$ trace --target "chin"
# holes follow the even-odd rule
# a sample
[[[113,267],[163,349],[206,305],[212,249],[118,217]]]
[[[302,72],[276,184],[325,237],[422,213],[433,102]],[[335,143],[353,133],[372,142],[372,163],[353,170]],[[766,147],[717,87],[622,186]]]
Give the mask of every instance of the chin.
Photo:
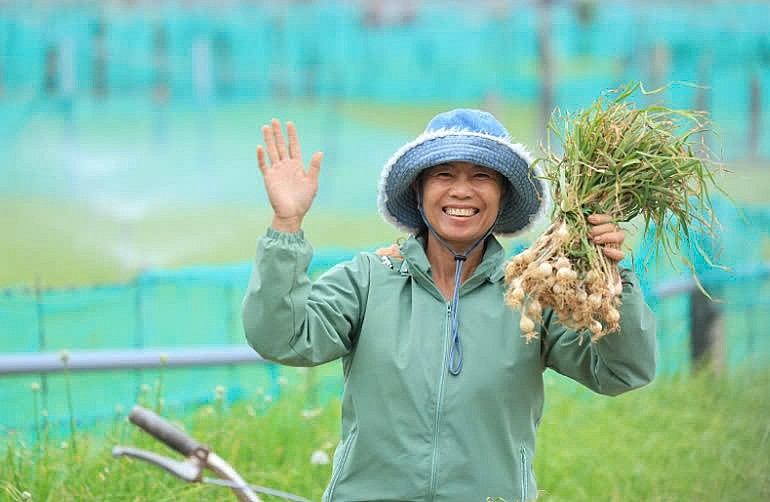
[[[453,242],[468,247],[474,244],[485,235],[485,231],[478,232],[477,230],[472,232],[451,232],[439,233],[440,237],[447,242]]]

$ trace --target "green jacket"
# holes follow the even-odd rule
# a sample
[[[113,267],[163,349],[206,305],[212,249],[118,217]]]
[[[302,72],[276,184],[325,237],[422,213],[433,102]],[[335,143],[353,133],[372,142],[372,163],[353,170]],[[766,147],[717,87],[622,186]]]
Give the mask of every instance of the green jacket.
[[[332,477],[324,495],[323,501],[484,501],[486,497],[502,497],[508,501],[536,499],[537,491],[533,469],[536,433],[543,410],[543,372],[548,366],[600,393],[613,395],[642,386],[654,378],[656,362],[655,321],[641,294],[637,279],[630,271],[623,271],[622,333],[609,335],[594,344],[581,340],[579,335],[560,326],[553,316],[546,313],[539,341],[525,343],[519,332],[519,314],[504,306],[504,250],[495,239],[490,239],[482,262],[460,289],[459,334],[463,349],[463,370],[457,377],[447,372],[450,329],[450,307],[431,279],[430,266],[420,241],[412,237],[400,248],[404,259],[389,262],[373,253],[364,253],[331,269],[312,284],[307,273],[313,250],[302,234],[287,234],[269,229],[258,245],[256,261],[243,304],[243,323],[249,344],[266,359],[289,365],[311,366],[342,358],[344,381],[341,440],[334,454]]]

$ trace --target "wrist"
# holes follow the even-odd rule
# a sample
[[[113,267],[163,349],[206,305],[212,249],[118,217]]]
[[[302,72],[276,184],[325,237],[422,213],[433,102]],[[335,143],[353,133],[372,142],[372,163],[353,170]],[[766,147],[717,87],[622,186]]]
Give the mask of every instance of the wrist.
[[[303,217],[281,217],[277,215],[274,215],[272,220],[271,227],[275,230],[280,232],[291,233],[298,233],[301,229]]]

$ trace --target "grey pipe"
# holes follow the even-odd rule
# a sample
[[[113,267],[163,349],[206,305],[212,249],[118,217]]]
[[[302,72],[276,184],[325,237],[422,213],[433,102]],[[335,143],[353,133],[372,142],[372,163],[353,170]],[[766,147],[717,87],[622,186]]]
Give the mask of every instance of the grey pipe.
[[[142,369],[168,367],[210,366],[243,364],[264,363],[264,359],[249,347],[243,346],[207,346],[192,348],[164,348],[111,350],[88,350],[76,351],[0,354],[0,376],[11,375],[53,373],[68,371],[102,371],[126,369]]]

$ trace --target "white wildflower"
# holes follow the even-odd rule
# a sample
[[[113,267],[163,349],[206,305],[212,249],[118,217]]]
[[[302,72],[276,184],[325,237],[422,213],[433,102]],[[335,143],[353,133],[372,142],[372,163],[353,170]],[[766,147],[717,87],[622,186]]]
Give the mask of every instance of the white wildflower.
[[[322,411],[321,408],[315,408],[311,409],[304,409],[302,410],[301,415],[303,418],[308,419],[316,417],[320,415]]]
[[[310,460],[311,465],[327,465],[331,462],[329,456],[324,450],[317,450],[312,453]]]

